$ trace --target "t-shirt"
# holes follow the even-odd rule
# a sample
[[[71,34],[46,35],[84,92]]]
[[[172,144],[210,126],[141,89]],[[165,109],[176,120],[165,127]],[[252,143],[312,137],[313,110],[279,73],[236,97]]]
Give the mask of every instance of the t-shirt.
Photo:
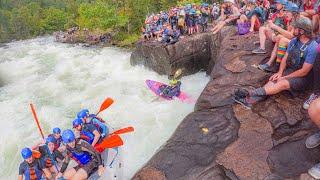
[[[317,54],[317,50],[318,44],[316,41],[312,40],[312,42],[308,45],[303,54],[304,63],[312,64],[313,65],[316,59]],[[294,48],[304,49],[301,47],[304,45],[299,39],[295,38],[291,40],[288,46],[287,51],[288,55]]]
[[[289,23],[288,17],[287,19],[285,16],[286,15],[280,16],[279,13],[274,13],[271,18],[274,24],[281,27],[282,28],[286,30]]]

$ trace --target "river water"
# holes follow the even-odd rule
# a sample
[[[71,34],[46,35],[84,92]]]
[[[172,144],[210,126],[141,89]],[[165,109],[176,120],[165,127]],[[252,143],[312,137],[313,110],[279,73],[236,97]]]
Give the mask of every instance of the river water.
[[[52,128],[57,126],[63,129],[70,128],[76,113],[82,108],[87,108],[93,113],[98,110],[103,100],[107,97],[112,97],[116,103],[99,115],[113,127],[134,126],[135,132],[124,136],[125,142],[122,152],[125,179],[129,179],[158,149],[172,134],[177,126],[187,114],[193,111],[194,104],[186,104],[177,100],[173,101],[158,100],[154,101],[155,96],[145,85],[145,80],[150,79],[168,83],[167,77],[159,75],[141,66],[130,67],[130,52],[122,49],[114,48],[86,48],[78,46],[56,43],[52,37],[43,37],[35,39],[10,43],[0,48],[0,115],[0,179],[17,179],[19,162],[23,161],[19,151],[24,147],[31,146],[41,138],[37,129],[29,107],[31,101],[35,105],[44,133],[49,134]],[[182,90],[197,99],[209,79],[204,72],[182,78]]]

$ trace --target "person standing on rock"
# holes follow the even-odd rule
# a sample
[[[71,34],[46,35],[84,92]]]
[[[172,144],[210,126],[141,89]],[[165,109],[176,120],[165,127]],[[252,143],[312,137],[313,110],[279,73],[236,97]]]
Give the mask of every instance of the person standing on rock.
[[[318,128],[320,128],[320,99],[318,98],[312,102],[308,111],[309,116],[312,122],[315,123]],[[320,145],[320,131],[319,131],[306,139],[306,147],[309,148],[314,148]],[[310,169],[309,170],[308,172],[313,178],[320,179],[320,163],[318,163]]]
[[[301,17],[293,23],[294,30],[294,34],[295,38],[289,42],[288,48],[284,57],[280,65],[279,71],[275,74],[271,76],[268,83],[262,87],[252,90],[254,91],[249,92],[244,89],[238,89],[234,94],[234,101],[244,106],[249,109],[256,103],[260,101],[265,99],[267,96],[277,94],[283,91],[288,90],[295,92],[305,90],[312,82],[312,75],[311,71],[315,62],[317,54],[316,50],[318,45],[316,41],[312,39],[312,25],[311,21],[307,18]]]

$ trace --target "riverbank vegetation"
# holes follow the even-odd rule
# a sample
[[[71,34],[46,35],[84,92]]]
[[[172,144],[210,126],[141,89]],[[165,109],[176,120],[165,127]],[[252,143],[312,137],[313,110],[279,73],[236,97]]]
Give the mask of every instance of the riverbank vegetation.
[[[175,5],[193,2],[200,3],[200,0],[114,0],[30,0],[0,0],[0,42],[7,42],[13,40],[17,40],[31,38],[36,36],[50,34],[55,31],[63,30],[77,26],[81,28],[86,28],[91,31],[106,32],[113,35],[114,40],[118,41],[120,45],[125,46],[134,43],[140,36],[140,30],[147,15],[153,12],[158,12],[161,10],[166,10]]]

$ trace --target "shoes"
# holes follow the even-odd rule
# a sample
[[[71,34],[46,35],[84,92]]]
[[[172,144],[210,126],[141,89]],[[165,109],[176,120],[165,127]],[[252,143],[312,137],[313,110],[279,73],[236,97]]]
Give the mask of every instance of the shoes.
[[[312,135],[307,138],[305,143],[307,148],[314,148],[320,145],[320,131],[318,131],[318,132]]]
[[[257,54],[265,54],[268,52],[266,50],[259,48],[254,50],[253,49],[252,53]]]
[[[310,105],[314,100],[318,98],[319,97],[315,94],[313,92],[305,102],[304,101],[303,107],[305,110],[309,109]]]
[[[314,178],[316,179],[320,179],[320,163],[317,164],[310,169],[308,170],[308,174]]]

